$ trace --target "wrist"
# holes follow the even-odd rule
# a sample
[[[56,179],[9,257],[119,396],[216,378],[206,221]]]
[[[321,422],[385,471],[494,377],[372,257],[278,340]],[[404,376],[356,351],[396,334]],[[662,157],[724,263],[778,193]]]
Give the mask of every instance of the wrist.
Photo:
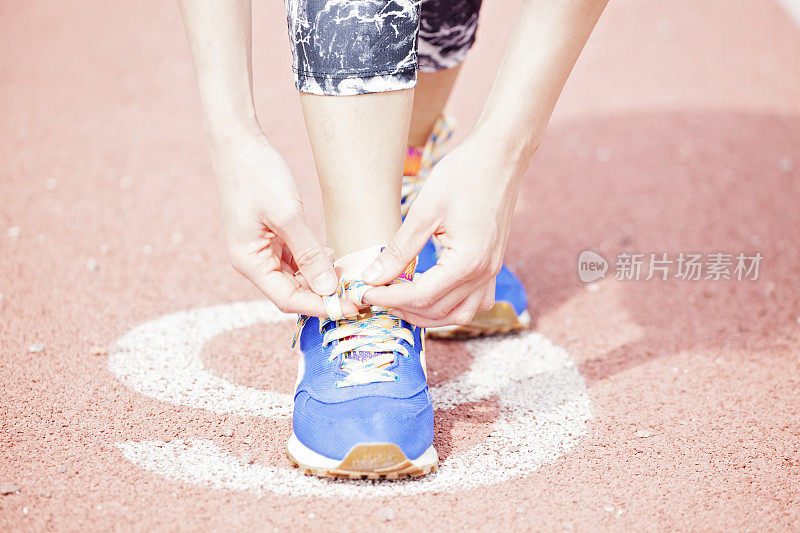
[[[536,128],[525,128],[515,127],[508,122],[499,120],[485,120],[481,119],[477,125],[471,136],[475,137],[484,149],[492,151],[514,166],[525,168],[541,143],[541,135]]]
[[[212,147],[220,147],[244,143],[264,136],[257,119],[254,114],[250,116],[232,113],[218,113],[212,114],[204,113],[203,118],[203,129],[209,143]]]
[[[214,177],[220,192],[231,188],[238,189],[266,177],[274,179],[280,176],[290,176],[289,170],[281,156],[270,144],[260,129],[257,133],[249,132],[228,136],[211,138],[210,143],[211,161]]]
[[[255,108],[250,91],[243,89],[232,89],[208,83],[201,83],[200,90],[202,109],[203,129],[210,143],[223,142],[260,134],[261,132],[256,115]]]
[[[242,111],[218,108],[213,110],[204,110],[203,115],[203,130],[208,140],[212,144],[216,144],[222,142],[233,141],[255,136],[262,135],[262,132],[254,111]]]
[[[544,129],[526,124],[519,124],[514,118],[508,117],[492,116],[488,117],[481,117],[473,133],[485,147],[496,152],[513,164],[525,168],[540,145]]]

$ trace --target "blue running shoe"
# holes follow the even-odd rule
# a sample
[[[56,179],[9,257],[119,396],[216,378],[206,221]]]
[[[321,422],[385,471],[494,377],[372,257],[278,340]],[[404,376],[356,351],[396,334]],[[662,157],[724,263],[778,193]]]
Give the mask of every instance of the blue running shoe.
[[[293,431],[287,445],[287,454],[291,462],[305,473],[318,476],[358,479],[397,478],[431,473],[438,465],[438,456],[433,444],[433,410],[426,377],[423,328],[416,327],[391,314],[385,309],[373,306],[355,317],[334,319],[300,316],[295,341],[302,353],[294,399]],[[364,288],[364,283],[344,277],[339,295],[360,304],[359,288]],[[369,259],[350,270],[360,273],[380,250],[378,246]],[[412,264],[400,280],[410,280],[415,269]]]
[[[428,328],[427,332],[434,338],[469,338],[497,334],[503,334],[528,329],[530,325],[530,316],[527,310],[528,305],[526,291],[519,278],[504,265],[496,277],[495,303],[492,309],[485,311],[478,311],[469,325]],[[422,149],[409,148],[406,155],[401,202],[401,213],[405,216],[434,165],[444,156],[446,143],[452,136],[455,125],[454,119],[443,114],[437,120],[426,144]],[[438,259],[438,240],[431,238],[419,254],[416,272],[423,272],[435,265]]]

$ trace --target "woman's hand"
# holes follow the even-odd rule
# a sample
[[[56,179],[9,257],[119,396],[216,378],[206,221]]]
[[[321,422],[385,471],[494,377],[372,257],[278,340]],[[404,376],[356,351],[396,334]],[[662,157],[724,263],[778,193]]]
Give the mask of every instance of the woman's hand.
[[[286,163],[261,134],[211,144],[212,166],[218,187],[231,264],[234,268],[257,286],[282,312],[327,316],[321,295],[331,295],[337,289],[337,279],[329,252],[319,243],[306,222],[301,198]]]
[[[519,184],[528,157],[511,153],[474,134],[435,166],[394,238],[372,265],[364,271],[363,278],[370,285],[383,285],[395,278],[412,261],[433,233],[443,246],[437,264],[411,282],[370,288],[364,295],[364,302],[390,308],[401,317],[415,324],[428,327],[469,323],[477,310],[489,310],[494,302],[494,280],[501,267]]]
[[[412,282],[368,289],[363,298],[369,303],[394,308],[399,315],[421,326],[468,324],[477,309],[488,309],[493,300],[493,279],[500,268],[520,178],[532,154],[537,148],[565,82],[608,0],[537,0],[524,2],[495,82],[475,131],[468,140],[437,164],[432,171],[399,231],[376,262],[363,273],[364,280],[373,285],[385,284],[398,275],[419,251],[431,233],[435,233],[445,247],[436,265]]]

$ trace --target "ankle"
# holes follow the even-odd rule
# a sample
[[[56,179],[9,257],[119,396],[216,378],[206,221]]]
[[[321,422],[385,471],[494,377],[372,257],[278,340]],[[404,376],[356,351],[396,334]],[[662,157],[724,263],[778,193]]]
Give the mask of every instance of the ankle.
[[[337,216],[326,217],[327,239],[327,245],[334,250],[334,258],[338,259],[356,252],[379,245],[384,245],[391,240],[400,226],[401,221],[400,212],[400,201],[398,197],[397,205],[386,206],[382,213],[369,211],[356,214],[358,212],[355,207],[348,213]]]

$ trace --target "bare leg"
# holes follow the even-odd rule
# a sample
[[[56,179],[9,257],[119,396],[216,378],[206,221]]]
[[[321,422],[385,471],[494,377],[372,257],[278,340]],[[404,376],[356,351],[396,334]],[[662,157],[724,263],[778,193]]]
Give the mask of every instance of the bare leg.
[[[418,84],[415,90],[412,118],[407,141],[409,146],[422,147],[427,140],[436,120],[443,111],[451,93],[459,72],[460,66],[433,72],[418,72]]]
[[[378,244],[384,244],[390,240],[400,225],[400,196],[405,146],[412,111],[413,89],[352,96],[318,96],[301,92],[301,101],[322,192],[326,224],[327,243],[338,257]]]

